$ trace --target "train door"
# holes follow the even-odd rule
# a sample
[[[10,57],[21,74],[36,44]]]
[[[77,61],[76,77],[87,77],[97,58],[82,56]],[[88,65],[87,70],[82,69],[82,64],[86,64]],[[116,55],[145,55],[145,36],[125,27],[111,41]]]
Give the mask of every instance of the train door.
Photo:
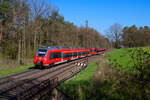
[[[64,58],[63,60],[64,52],[61,52],[61,62],[63,62]]]
[[[54,64],[55,63],[54,58],[54,52],[51,52],[49,56],[49,61],[48,59],[49,63],[50,64]]]

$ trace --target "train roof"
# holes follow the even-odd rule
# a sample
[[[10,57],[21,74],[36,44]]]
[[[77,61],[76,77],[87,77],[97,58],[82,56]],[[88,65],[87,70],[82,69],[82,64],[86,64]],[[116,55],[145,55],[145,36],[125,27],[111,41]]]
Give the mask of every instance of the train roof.
[[[79,48],[75,47],[67,47],[55,46],[43,46],[38,49],[41,49],[54,50],[59,49],[86,49],[83,47],[77,47]]]
[[[43,49],[52,50],[61,49],[65,49],[63,47],[59,46],[43,46],[38,49]]]
[[[43,46],[38,49],[40,49],[53,50],[66,49],[103,49],[101,48],[90,48],[78,47],[79,48],[75,47],[73,47],[69,46],[71,47],[67,47],[55,46]]]

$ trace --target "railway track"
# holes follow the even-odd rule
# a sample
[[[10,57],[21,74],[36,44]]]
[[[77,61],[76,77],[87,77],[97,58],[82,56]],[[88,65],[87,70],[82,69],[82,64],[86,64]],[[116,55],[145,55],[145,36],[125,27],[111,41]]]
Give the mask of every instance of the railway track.
[[[21,72],[0,78],[0,100],[2,99],[5,100],[26,100],[37,97],[41,97],[38,95],[42,93],[39,93],[51,89],[55,87],[62,82],[73,76],[79,72],[87,66],[87,61],[84,57],[83,59],[76,60],[68,63],[62,64],[58,66],[51,68],[42,70],[38,69],[29,69],[22,72]],[[93,59],[97,56],[92,56],[94,57],[90,57],[89,59]]]

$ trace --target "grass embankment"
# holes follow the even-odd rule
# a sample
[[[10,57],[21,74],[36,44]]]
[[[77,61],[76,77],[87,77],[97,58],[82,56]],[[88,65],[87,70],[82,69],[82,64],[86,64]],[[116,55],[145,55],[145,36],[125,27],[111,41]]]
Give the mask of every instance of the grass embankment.
[[[113,67],[117,68],[123,71],[127,71],[128,70],[132,67],[133,67],[133,62],[132,62],[130,57],[129,54],[128,50],[130,49],[124,48],[122,49],[114,50],[110,53],[106,55],[108,56],[104,58],[109,61],[109,64]]]
[[[115,50],[114,50],[108,54],[105,55],[105,60],[104,60],[106,64],[99,64],[95,62],[93,63],[82,72],[73,78],[71,80],[67,81],[60,86],[60,89],[73,98],[73,100],[150,100],[150,80],[149,82],[150,69],[149,64],[150,66],[150,50],[149,46],[144,48],[132,48],[130,49],[126,48]],[[103,58],[99,60],[102,62]]]
[[[104,58],[108,61],[109,61],[109,65],[111,65],[111,66],[120,70],[124,72],[130,71],[130,72],[134,73],[138,72],[136,71],[140,69],[138,67],[144,66],[142,67],[146,66],[147,62],[148,64],[147,60],[149,60],[150,52],[150,47],[142,47],[140,48],[126,48],[115,50],[114,50],[110,53],[106,55],[108,56]]]
[[[88,98],[91,97],[90,91],[93,86],[92,87],[91,79],[94,74],[95,70],[96,72],[97,63],[98,65],[97,61],[92,62],[91,65],[90,63],[88,67],[78,74],[71,79],[65,82],[59,86],[60,89],[64,91],[64,92],[70,96],[75,100],[84,100],[84,98]]]
[[[34,66],[33,64],[29,64],[31,65],[19,66],[17,67],[12,69],[8,69],[6,70],[5,68],[5,71],[1,71],[0,73],[0,77],[5,76],[11,74],[12,74],[23,71],[24,70],[28,69]]]

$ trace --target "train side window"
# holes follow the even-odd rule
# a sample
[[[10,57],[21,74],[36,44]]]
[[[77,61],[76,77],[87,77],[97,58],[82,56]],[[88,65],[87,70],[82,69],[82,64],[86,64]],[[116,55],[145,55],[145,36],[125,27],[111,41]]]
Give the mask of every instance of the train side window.
[[[73,52],[73,56],[75,56],[75,52]]]
[[[54,58],[57,58],[56,51],[54,54]]]
[[[61,58],[61,54],[62,55],[60,51],[59,53],[59,58]]]
[[[65,57],[65,58],[69,58],[66,56],[68,56],[66,52]]]
[[[77,52],[75,52],[75,56],[77,56]]]
[[[66,58],[68,58],[68,53],[66,53]]]
[[[66,53],[65,56],[65,58],[68,58],[68,53]]]
[[[50,53],[49,59],[53,59],[54,57],[54,53]]]
[[[69,54],[67,53],[65,54],[63,54],[63,58],[68,58],[69,56]]]
[[[60,58],[60,53],[58,51],[56,54],[57,56],[55,57]]]
[[[70,53],[70,57],[72,57],[72,53]]]
[[[68,53],[68,59],[70,57],[70,53]]]
[[[63,54],[63,58],[65,58],[66,54],[64,52]]]
[[[54,53],[54,58],[58,58],[57,52]]]
[[[67,56],[67,54],[64,54],[64,58],[68,57]]]
[[[61,56],[61,52],[55,52],[54,54],[54,58],[60,58]]]
[[[81,52],[79,52],[79,57],[81,54]]]

